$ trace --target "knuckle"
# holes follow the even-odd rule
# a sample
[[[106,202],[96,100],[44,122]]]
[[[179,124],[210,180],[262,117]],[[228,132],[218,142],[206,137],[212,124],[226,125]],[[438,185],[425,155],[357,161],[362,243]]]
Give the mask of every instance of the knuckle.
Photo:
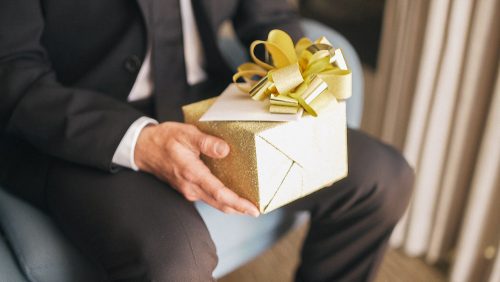
[[[224,191],[220,189],[217,189],[213,194],[214,199],[218,202],[223,202],[224,198]]]
[[[168,138],[163,141],[164,150],[165,149],[171,153],[177,149],[178,143],[176,139],[174,138]]]
[[[183,177],[184,179],[183,175],[182,170],[177,167],[173,167],[171,171],[171,175],[174,176],[172,177],[178,181],[182,181]]]
[[[187,183],[183,183],[179,185],[178,184],[178,188],[179,192],[180,192],[184,195],[188,194],[189,192],[190,194],[191,189],[190,185]]]
[[[186,133],[190,134],[194,134],[198,132],[198,128],[194,125],[190,124],[186,124],[185,131],[186,129]]]
[[[180,171],[180,173],[181,177],[190,182],[194,182],[197,178],[197,174],[188,166],[184,166]]]
[[[201,150],[205,152],[209,150],[210,148],[210,140],[206,136],[202,136],[199,140],[199,144],[198,144]]]
[[[198,195],[193,191],[191,189],[187,189],[189,190],[183,192],[184,197],[189,201],[193,202],[199,199]]]

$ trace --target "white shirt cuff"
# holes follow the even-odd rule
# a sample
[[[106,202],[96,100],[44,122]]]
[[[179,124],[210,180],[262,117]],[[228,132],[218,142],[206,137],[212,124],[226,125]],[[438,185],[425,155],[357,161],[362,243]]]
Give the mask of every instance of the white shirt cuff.
[[[159,124],[156,120],[143,116],[136,120],[129,128],[125,134],[116,150],[112,159],[112,163],[120,166],[125,167],[138,171],[139,169],[135,163],[134,156],[135,148],[139,135],[143,128],[149,124]]]

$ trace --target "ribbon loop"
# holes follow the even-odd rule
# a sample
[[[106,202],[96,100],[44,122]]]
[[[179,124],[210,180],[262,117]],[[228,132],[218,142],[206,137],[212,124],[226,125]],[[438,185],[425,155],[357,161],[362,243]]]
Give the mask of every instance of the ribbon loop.
[[[299,104],[297,100],[285,95],[280,95],[276,96],[272,95],[270,97],[270,112],[273,113],[297,113],[299,109]]]
[[[267,76],[265,76],[256,84],[250,89],[249,93],[252,99],[257,100],[263,100],[268,97],[270,93],[270,89],[274,84],[271,82]]]
[[[270,75],[276,87],[279,94],[285,94],[289,92],[295,88],[299,85],[304,81],[298,63],[294,63],[282,68],[277,69],[270,71]]]
[[[324,104],[337,99],[346,99],[351,96],[352,84],[352,74],[347,65],[341,49],[335,49],[324,36],[313,42],[307,38],[302,38],[294,45],[292,39],[286,32],[279,30],[271,30],[266,41],[256,40],[250,45],[250,54],[254,63],[245,63],[239,66],[237,72],[233,77],[234,82],[241,80],[245,81],[249,86],[237,86],[249,93],[252,99],[259,100],[270,99],[270,113],[296,113],[302,108],[310,115],[317,116],[319,110]],[[264,45],[267,53],[266,60],[259,59],[255,54],[255,48],[260,45]],[[325,91],[332,95],[324,95]]]
[[[321,79],[317,76],[314,76],[311,82],[305,90],[299,93],[290,94],[295,98],[298,102],[304,109],[307,112],[313,116],[317,116],[317,112],[311,105],[312,102],[328,88],[328,84]]]

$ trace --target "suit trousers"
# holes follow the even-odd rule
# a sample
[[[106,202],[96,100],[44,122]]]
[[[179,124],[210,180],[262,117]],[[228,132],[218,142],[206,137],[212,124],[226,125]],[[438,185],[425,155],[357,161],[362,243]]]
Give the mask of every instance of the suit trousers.
[[[53,158],[49,167],[43,202],[47,212],[94,267],[93,281],[211,281],[213,271],[217,263],[216,249],[205,224],[192,202],[188,201],[170,186],[151,175],[126,169],[111,173]],[[383,257],[390,234],[407,207],[413,186],[414,172],[398,151],[360,131],[347,129],[348,151],[348,176],[332,185],[282,207],[290,212],[307,211],[311,214],[310,227],[301,251],[301,262],[296,272],[296,281],[372,281]],[[203,99],[206,93],[220,93],[221,85],[208,83],[192,87],[190,97],[192,101]],[[132,103],[135,107],[146,114],[154,116],[155,103],[151,99]]]
[[[69,238],[95,266],[95,281],[212,281],[211,274],[217,263],[216,250],[206,226],[194,206],[167,184],[148,174],[125,169],[113,174],[59,160],[52,161],[46,188],[46,203],[50,214]],[[401,155],[394,149],[361,132],[348,129],[349,175],[343,180],[283,207],[293,212],[306,210],[311,213],[311,224],[301,252],[301,263],[296,273],[296,281],[372,281],[382,259],[391,232],[407,206],[410,197],[413,180],[413,171]]]

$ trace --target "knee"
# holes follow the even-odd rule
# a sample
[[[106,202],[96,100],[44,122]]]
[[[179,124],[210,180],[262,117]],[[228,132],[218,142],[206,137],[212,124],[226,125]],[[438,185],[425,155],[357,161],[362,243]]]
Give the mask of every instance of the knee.
[[[349,171],[349,181],[354,182],[352,186],[357,188],[356,194],[364,199],[370,210],[370,214],[376,218],[377,222],[384,222],[390,225],[396,224],[405,211],[412,193],[414,178],[414,172],[401,153],[391,146],[385,144],[359,132],[351,132],[351,138],[354,142],[349,149],[350,156]]]
[[[151,228],[142,230],[144,232],[125,235],[117,235],[116,245],[111,253],[111,259],[107,259],[104,267],[110,281],[203,281],[213,281],[212,273],[217,264],[216,250],[208,231],[201,229],[194,231],[189,222],[184,225],[170,225],[168,229],[161,226],[155,226]]]
[[[61,163],[61,167],[55,167],[51,170],[55,172],[51,185],[51,195],[56,195],[51,205],[71,237],[87,255],[100,265],[109,281],[210,281],[217,262],[216,251],[206,225],[194,206],[173,189],[149,174],[125,170],[113,175],[101,173],[94,170],[70,164]],[[63,189],[69,187],[73,189]]]
[[[149,281],[212,281],[212,273],[216,266],[217,260],[216,249],[209,233],[203,223],[203,228],[193,228],[193,223],[186,222],[174,228],[179,230],[165,230],[156,236],[147,236],[140,246],[140,258],[142,261]],[[168,233],[173,235],[160,235]],[[196,221],[195,225],[199,224]]]
[[[380,221],[392,225],[397,223],[404,213],[408,205],[412,193],[414,180],[414,171],[400,152],[390,146],[382,144],[379,150],[380,157],[378,163],[377,171],[378,173],[374,181],[373,187],[375,196],[373,199],[377,208],[376,216],[378,215]]]
[[[119,273],[112,268],[111,273],[116,273],[125,277],[132,277],[131,281],[211,281],[213,271],[217,264],[216,249],[206,225],[193,203],[187,201],[172,189],[165,189],[164,184],[149,176],[142,182],[141,192],[137,194],[129,194],[137,196],[132,200],[126,202],[129,206],[138,208],[135,212],[127,213],[127,218],[120,217],[120,222],[112,225],[116,228],[108,230],[118,239],[109,241],[116,242],[118,251],[124,251],[124,256],[130,255],[128,259],[123,259]]]
[[[175,243],[173,248],[165,248],[159,247],[155,249],[148,248],[142,250],[142,258],[145,264],[145,268],[150,281],[212,281],[212,273],[215,268],[217,261],[217,257],[214,249],[207,244],[203,247],[198,244],[193,245],[180,242],[182,243]]]

